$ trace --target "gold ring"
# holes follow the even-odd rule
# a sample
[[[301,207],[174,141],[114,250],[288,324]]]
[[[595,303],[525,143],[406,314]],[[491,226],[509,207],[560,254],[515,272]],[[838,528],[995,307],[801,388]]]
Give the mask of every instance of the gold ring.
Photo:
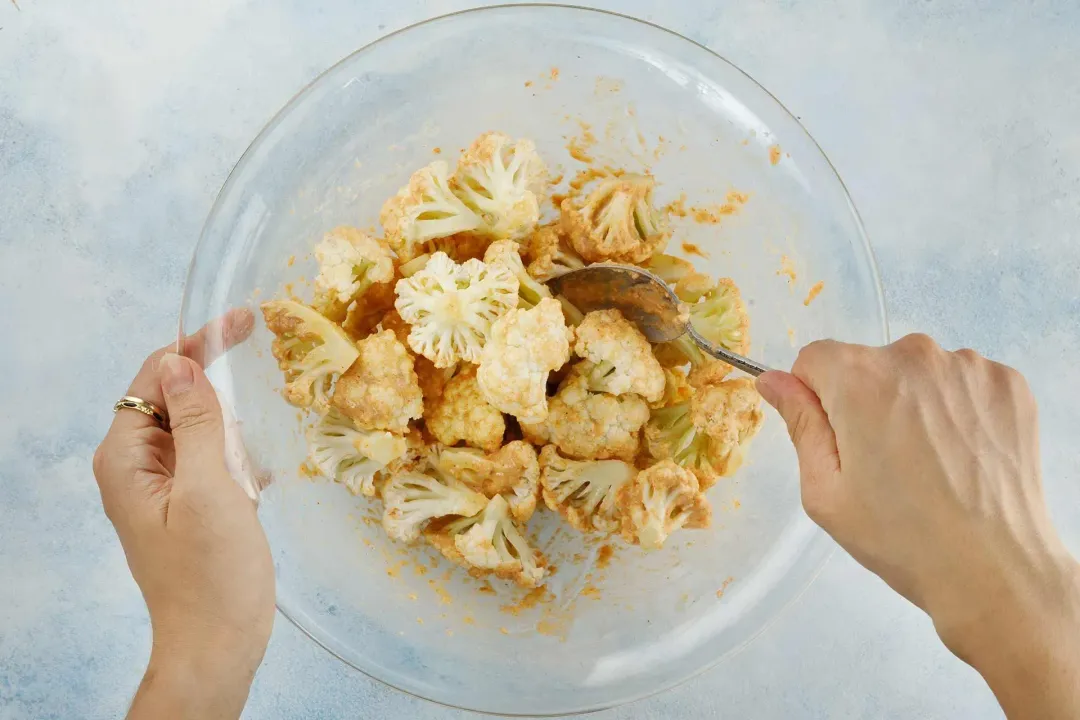
[[[122,409],[128,409],[135,410],[148,416],[156,420],[164,429],[167,425],[167,415],[153,403],[134,396],[124,396],[114,405],[113,409],[114,413],[118,412]]]

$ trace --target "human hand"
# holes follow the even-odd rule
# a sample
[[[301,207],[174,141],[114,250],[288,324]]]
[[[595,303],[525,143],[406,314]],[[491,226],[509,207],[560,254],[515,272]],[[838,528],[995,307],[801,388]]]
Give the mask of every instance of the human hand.
[[[1021,374],[969,351],[945,352],[926,336],[910,336],[881,349],[822,341],[806,347],[789,373],[771,372],[759,377],[759,392],[785,419],[799,457],[803,505],[810,516],[859,562],[930,615],[944,644],[983,673],[1011,717],[1080,717],[1080,573],[1051,524],[1042,490],[1035,400]],[[1031,698],[1054,695],[1038,685],[1058,676],[1058,703],[1036,711]]]
[[[142,591],[150,616],[154,639],[147,673],[129,717],[240,717],[254,673],[265,652],[275,613],[273,568],[269,548],[252,502],[226,471],[222,414],[215,392],[202,370],[222,352],[249,337],[255,320],[249,310],[237,310],[186,339],[182,356],[173,354],[174,345],[161,349],[148,358],[127,393],[155,404],[169,415],[169,432],[152,418],[135,411],[120,410],[94,458],[94,469],[106,514],[116,528],[133,576]]]

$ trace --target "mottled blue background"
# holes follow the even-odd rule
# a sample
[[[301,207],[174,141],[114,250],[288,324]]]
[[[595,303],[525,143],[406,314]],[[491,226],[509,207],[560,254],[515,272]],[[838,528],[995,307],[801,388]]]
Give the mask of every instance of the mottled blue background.
[[[99,502],[89,459],[110,418],[110,408],[147,351],[173,337],[184,271],[203,219],[226,174],[267,118],[322,69],[380,35],[431,16],[470,6],[465,2],[319,0],[57,1],[0,1],[0,382],[5,411],[0,422],[0,718],[113,718],[122,715],[148,655],[149,633],[144,607]],[[665,24],[722,53],[780,97],[822,145],[851,189],[880,261],[894,336],[921,328],[950,346],[971,346],[1025,370],[1042,407],[1045,471],[1054,514],[1073,550],[1080,549],[1077,442],[1080,426],[1080,44],[1080,5],[1070,0],[745,0],[738,2],[615,0],[595,4]],[[603,718],[984,718],[1001,716],[979,677],[940,647],[926,618],[839,552],[802,600],[738,658],[667,694],[597,716]],[[464,715],[399,695],[345,668],[280,617],[264,665],[255,682],[246,718],[444,718]]]

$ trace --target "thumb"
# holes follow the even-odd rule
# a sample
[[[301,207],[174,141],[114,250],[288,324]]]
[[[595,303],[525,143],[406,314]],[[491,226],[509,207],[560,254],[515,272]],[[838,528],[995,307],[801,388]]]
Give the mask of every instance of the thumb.
[[[791,374],[779,371],[771,371],[761,375],[757,381],[758,391],[766,401],[778,411],[786,424],[799,459],[804,505],[808,507],[819,506],[816,501],[824,489],[840,471],[840,460],[834,431],[817,395],[798,378]]]
[[[203,471],[218,470],[222,467],[224,454],[224,435],[222,413],[215,391],[201,368],[191,359],[175,354],[165,354],[160,361],[161,375],[161,387],[165,402],[175,449],[177,473],[190,469],[203,476]]]

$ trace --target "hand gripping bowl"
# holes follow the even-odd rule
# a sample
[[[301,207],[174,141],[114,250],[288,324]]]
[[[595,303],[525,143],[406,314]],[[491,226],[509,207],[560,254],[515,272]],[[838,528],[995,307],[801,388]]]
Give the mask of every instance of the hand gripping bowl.
[[[312,246],[324,232],[340,224],[376,225],[380,204],[439,152],[449,161],[478,134],[491,128],[534,140],[550,167],[568,179],[585,166],[567,153],[568,140],[579,139],[576,155],[656,174],[660,204],[686,193],[688,206],[717,208],[719,223],[678,219],[670,253],[691,242],[709,255],[689,257],[706,273],[736,278],[750,307],[754,358],[788,368],[802,343],[822,336],[872,344],[886,341],[884,310],[871,252],[850,199],[831,165],[794,117],[747,75],[701,46],[655,26],[608,13],[565,7],[530,5],[473,10],[428,21],[381,39],[330,68],[279,112],[246,151],[216,200],[196,251],[183,299],[182,331],[190,332],[234,306],[255,307],[301,277],[313,278]],[[808,586],[830,554],[831,543],[801,512],[795,459],[780,420],[771,412],[740,473],[709,491],[715,515],[711,530],[678,533],[664,549],[650,555],[612,540],[610,551],[565,528],[554,513],[538,513],[529,528],[556,567],[545,596],[471,578],[425,548],[394,545],[377,526],[377,503],[348,494],[344,487],[299,471],[306,454],[300,420],[278,393],[282,382],[260,319],[254,336],[211,367],[211,376],[234,430],[228,451],[239,481],[261,489],[260,513],[274,553],[280,611],[322,646],[358,670],[401,690],[451,706],[503,714],[563,714],[615,706],[678,684],[745,646]],[[750,196],[734,213],[720,207],[731,189]],[[804,305],[809,288],[820,280],[825,286],[813,303]]]

